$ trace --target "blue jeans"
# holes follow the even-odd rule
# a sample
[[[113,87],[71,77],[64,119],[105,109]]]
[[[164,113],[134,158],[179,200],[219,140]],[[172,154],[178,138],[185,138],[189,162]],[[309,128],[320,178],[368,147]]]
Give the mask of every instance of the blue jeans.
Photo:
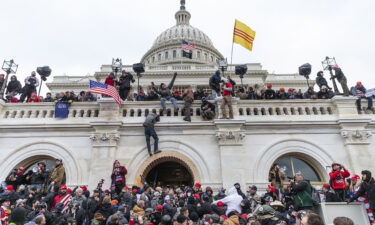
[[[169,98],[162,98],[160,99],[161,105],[164,111],[166,108],[166,101],[170,101],[173,105],[174,109],[178,109],[178,107],[176,99],[172,97],[167,97]]]
[[[361,99],[365,98],[366,100],[367,98],[368,104],[368,108],[370,108],[370,110],[373,106],[373,101],[372,96],[370,97],[363,97],[359,98],[356,100],[356,104],[358,109],[361,109]]]
[[[154,141],[154,154],[158,149],[158,140],[159,140],[155,130],[156,129],[152,128],[145,127],[145,133],[147,148],[148,151],[151,155],[151,150],[150,137],[153,137]]]

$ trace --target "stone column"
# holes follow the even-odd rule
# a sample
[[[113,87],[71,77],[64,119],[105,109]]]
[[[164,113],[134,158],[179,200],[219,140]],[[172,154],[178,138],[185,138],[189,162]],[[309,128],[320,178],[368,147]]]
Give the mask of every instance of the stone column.
[[[221,171],[222,177],[223,187],[228,188],[232,187],[236,182],[240,183],[242,187],[245,187],[246,181],[246,174],[250,171],[246,171],[243,166],[246,161],[245,153],[243,144],[243,140],[245,137],[245,133],[242,129],[243,124],[244,126],[245,121],[235,120],[216,120],[215,124],[217,128],[216,135],[218,142],[220,154],[221,162]]]
[[[120,120],[120,107],[116,104],[112,98],[103,98],[98,101],[100,105],[99,120],[91,122],[90,125],[94,128],[94,132],[91,134],[90,138],[92,141],[92,149],[90,162],[89,175],[89,188],[95,189],[100,179],[106,179],[102,189],[108,189],[110,186],[110,177],[112,170],[113,166],[113,162],[117,159],[118,145],[120,138],[119,129],[122,125],[122,122]]]
[[[343,139],[345,151],[347,152],[348,158],[350,165],[344,165],[350,170],[352,174],[355,173],[359,174],[362,170],[367,169],[374,169],[375,167],[373,163],[375,158],[370,149],[369,146],[371,143],[372,132],[367,127],[371,121],[371,118],[359,117],[356,107],[355,103],[356,97],[348,97],[336,96],[332,99],[336,108],[335,110],[338,116],[338,123],[341,129],[340,132]]]
[[[341,136],[343,137],[345,149],[349,157],[348,159],[352,173],[360,174],[361,171],[366,169],[371,170],[375,169],[374,162],[375,156],[370,149],[371,140],[372,136],[372,131],[366,128],[370,121],[370,119],[366,120],[356,119],[358,120],[338,120],[341,128]]]

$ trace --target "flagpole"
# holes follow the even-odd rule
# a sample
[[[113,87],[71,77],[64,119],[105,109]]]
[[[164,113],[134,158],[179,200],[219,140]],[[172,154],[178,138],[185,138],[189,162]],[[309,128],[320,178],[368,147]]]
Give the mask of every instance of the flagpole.
[[[230,67],[232,70],[233,57],[234,43],[234,31],[236,24],[236,19],[235,22],[233,30],[232,46],[231,49],[231,56]],[[230,72],[230,76],[232,76],[232,72]]]

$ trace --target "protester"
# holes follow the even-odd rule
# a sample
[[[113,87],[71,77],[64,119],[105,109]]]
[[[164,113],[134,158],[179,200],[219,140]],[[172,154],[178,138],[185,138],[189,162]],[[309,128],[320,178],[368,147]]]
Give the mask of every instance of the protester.
[[[203,99],[202,97],[201,112],[202,118],[205,120],[213,120],[215,117],[215,105],[209,102],[205,96]]]
[[[154,141],[154,154],[161,152],[158,148],[158,140],[159,140],[154,127],[156,123],[160,121],[160,116],[155,114],[156,113],[150,113],[146,118],[145,122],[143,124],[143,128],[144,126],[146,140],[147,148],[149,155],[152,156],[151,148],[150,137],[153,137]]]
[[[34,93],[31,93],[31,95],[28,99],[27,102],[30,103],[35,103],[42,102],[40,98],[38,97],[36,92],[32,92]]]
[[[316,83],[320,89],[324,86],[328,88],[328,89],[332,89],[329,86],[327,81],[324,77],[324,73],[323,71],[319,71],[317,74],[316,81]]]
[[[135,80],[132,74],[127,72],[124,70],[123,69],[122,74],[119,79],[118,86],[119,84],[119,92],[121,99],[125,101],[129,94],[132,87],[131,84],[135,82]]]
[[[318,97],[316,92],[315,92],[313,87],[309,87],[307,91],[303,94],[303,98],[306,99],[317,99]]]
[[[280,170],[280,165],[276,163],[271,167],[269,174],[269,178],[268,179],[272,186],[273,186],[277,189],[279,189],[283,187],[283,182],[286,177],[284,172]]]
[[[43,100],[43,102],[54,102],[54,99],[52,98],[52,94],[48,92],[46,95],[46,96]]]
[[[18,81],[16,76],[14,74],[12,77],[11,75],[11,80],[8,84],[6,91],[6,94],[12,94],[10,95],[15,96],[20,93],[21,93],[22,89],[22,85],[21,85],[20,81]]]
[[[320,90],[317,94],[317,98],[320,99],[330,99],[334,97],[334,93],[325,86],[323,85]]]
[[[344,96],[349,96],[350,92],[348,87],[347,84],[347,79],[346,77],[339,66],[334,64],[333,69],[335,71],[335,75],[330,79],[334,79],[336,78],[341,85],[344,93],[343,92]]]
[[[276,97],[276,93],[272,88],[272,84],[267,84],[266,86],[267,88],[264,93],[264,98],[267,99],[275,99]]]
[[[301,173],[297,173],[294,177],[294,179],[291,184],[291,190],[292,194],[294,197],[294,206],[295,206],[297,210],[311,210],[313,205],[312,196],[312,188],[310,184],[306,181]]]
[[[56,163],[54,168],[51,173],[50,180],[50,181],[52,185],[56,185],[60,186],[63,182],[64,177],[65,173],[65,169],[63,164],[62,159],[56,159],[55,162]]]
[[[29,99],[34,91],[36,94],[36,87],[40,86],[39,85],[39,81],[37,77],[36,78],[36,73],[37,72],[33,71],[30,76],[26,77],[25,80],[25,85],[22,90],[22,94],[19,101],[22,102],[24,102],[27,96],[27,99]]]
[[[332,166],[332,172],[329,173],[330,178],[330,182],[333,190],[334,190],[336,194],[338,199],[341,201],[345,201],[346,195],[346,183],[345,178],[349,177],[350,175],[349,171],[345,169],[345,167],[338,163],[333,163]]]
[[[358,111],[362,111],[361,102],[362,99],[366,99],[368,101],[368,105],[367,110],[372,110],[373,106],[373,101],[372,96],[366,96],[366,89],[363,85],[362,82],[358,82],[355,84],[357,85],[352,88],[352,95],[357,97],[356,104]]]
[[[216,98],[221,96],[221,93],[220,84],[222,81],[222,79],[220,75],[220,71],[218,70],[210,77],[209,81],[209,85],[211,89],[212,93],[211,97],[212,99],[216,99]]]
[[[112,182],[111,183],[111,189],[117,193],[119,196],[124,186],[126,186],[126,179],[125,177],[127,173],[127,168],[126,170],[125,166],[121,166],[119,161],[117,160],[115,160],[113,166],[113,168],[111,178]]]
[[[219,119],[232,119],[234,118],[233,114],[232,99],[232,91],[233,91],[232,87],[232,83],[228,80],[226,78],[222,78],[222,83],[223,81],[222,87],[223,91],[222,96],[223,94],[222,104],[221,102],[222,117]],[[229,117],[227,117],[226,105],[228,107],[229,111]]]
[[[171,90],[173,87],[175,80],[177,76],[177,73],[174,73],[174,75],[171,81],[167,87],[164,83],[161,83],[159,89],[160,90],[157,90],[154,83],[153,82],[151,83],[153,91],[158,94],[160,95],[160,100],[162,108],[165,113],[166,109],[166,101],[170,101],[172,103],[175,110],[178,110],[178,106],[175,98],[173,98],[171,94]]]
[[[190,88],[186,88],[183,95],[184,105],[184,116],[183,120],[189,122],[191,122],[191,106],[194,100],[194,94]]]

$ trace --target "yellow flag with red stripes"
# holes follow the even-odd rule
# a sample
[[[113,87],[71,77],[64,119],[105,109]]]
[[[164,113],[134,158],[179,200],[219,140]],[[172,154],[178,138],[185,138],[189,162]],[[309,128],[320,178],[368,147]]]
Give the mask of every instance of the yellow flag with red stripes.
[[[235,20],[235,23],[233,37],[233,42],[241,45],[245,48],[251,51],[252,51],[253,46],[253,42],[255,38],[256,32],[250,28],[250,27],[243,23],[237,20]]]

